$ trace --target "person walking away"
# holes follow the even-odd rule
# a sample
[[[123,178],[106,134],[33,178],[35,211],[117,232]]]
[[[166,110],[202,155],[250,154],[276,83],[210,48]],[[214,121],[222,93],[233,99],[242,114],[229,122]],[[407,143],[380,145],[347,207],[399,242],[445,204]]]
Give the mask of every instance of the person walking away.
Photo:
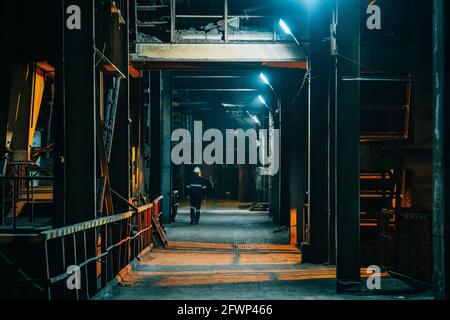
[[[205,179],[200,176],[202,171],[197,166],[194,170],[192,175],[187,186],[186,185],[187,190],[190,200],[190,214],[191,220],[190,224],[198,224],[200,219],[200,213],[201,205],[203,198],[207,195],[208,187],[209,182]]]

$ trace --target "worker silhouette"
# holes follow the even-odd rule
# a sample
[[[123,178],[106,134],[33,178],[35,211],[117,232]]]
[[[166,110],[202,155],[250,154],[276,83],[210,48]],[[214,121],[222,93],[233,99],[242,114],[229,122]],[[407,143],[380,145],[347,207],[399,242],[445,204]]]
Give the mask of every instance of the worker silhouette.
[[[190,198],[190,203],[191,207],[190,212],[191,221],[190,224],[198,224],[200,219],[200,213],[201,205],[203,198],[207,195],[209,182],[205,179],[200,176],[201,172],[200,168],[196,167],[193,172],[189,181],[188,185],[186,186],[188,194]]]

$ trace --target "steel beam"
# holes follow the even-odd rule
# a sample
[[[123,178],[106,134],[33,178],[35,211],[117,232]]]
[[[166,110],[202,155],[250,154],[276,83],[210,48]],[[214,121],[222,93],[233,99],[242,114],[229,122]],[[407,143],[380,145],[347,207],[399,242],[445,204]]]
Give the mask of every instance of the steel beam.
[[[146,120],[144,114],[145,107],[144,109],[142,86],[143,78],[130,78],[130,110],[133,124],[132,129],[130,132],[131,145],[135,148],[135,152],[134,167],[132,164],[134,178],[131,180],[135,182],[132,188],[132,194],[131,196],[137,199],[141,198],[142,194],[145,194],[144,181],[144,136],[145,134],[143,130],[146,125]]]
[[[278,205],[279,211],[279,224],[283,226],[289,226],[290,221],[289,216],[290,209],[289,204],[289,200],[290,196],[289,191],[289,182],[290,178],[289,165],[290,149],[293,147],[290,133],[289,122],[289,117],[290,99],[292,96],[289,91],[288,84],[282,82],[283,84],[282,92],[280,104],[281,106],[281,120],[279,124],[280,141],[280,151],[278,181],[279,185],[275,191],[279,193],[278,199],[279,203]],[[291,79],[291,77],[287,76],[288,72],[286,72],[287,79]]]
[[[329,264],[336,264],[336,184],[336,153],[337,151],[336,146],[336,107],[337,79],[337,56],[331,55],[329,62],[329,95],[328,118],[328,155],[327,159],[328,175],[328,249],[328,260]]]
[[[150,145],[150,173],[149,178],[150,196],[152,200],[160,196],[162,191],[161,188],[161,144],[162,110],[162,99],[161,95],[162,75],[162,71],[150,71]]]
[[[170,0],[170,38],[170,42],[173,43],[175,39],[176,25],[176,0]]]
[[[433,0],[433,97],[434,95],[433,130],[434,139],[433,148],[433,267],[434,295],[436,299],[450,299],[450,238],[449,234],[450,228],[450,199],[446,190],[449,184],[450,172],[447,168],[450,157],[450,151],[449,141],[450,127],[448,124],[450,120],[449,97],[450,88],[448,79],[449,74],[445,59],[446,55],[449,50],[449,11],[450,6],[448,1],[440,0]]]
[[[162,218],[164,223],[169,223],[170,203],[170,194],[172,186],[171,181],[171,141],[172,103],[172,72],[168,71],[151,71],[150,74],[150,176],[149,174],[150,197],[153,199],[162,195],[164,196],[163,205],[163,214]]]
[[[281,224],[281,181],[281,177],[283,166],[281,162],[284,155],[281,154],[281,152],[287,148],[283,148],[283,143],[282,138],[280,138],[281,141],[277,142],[281,145],[279,150],[280,156],[279,162],[280,164],[278,173],[270,177],[271,179],[271,194],[272,192],[270,207],[271,212],[270,213],[273,217],[273,223],[278,225]],[[280,135],[281,136],[281,125],[280,114],[278,113],[273,117],[274,123],[274,129],[279,129]]]
[[[64,156],[64,140],[65,132],[64,119],[65,115],[64,111],[65,105],[64,80],[64,46],[65,22],[65,16],[64,14],[65,4],[62,0],[56,10],[59,12],[57,19],[56,53],[55,62],[55,99],[54,104],[55,106],[53,126],[55,149],[54,153],[53,172],[54,176],[53,191],[53,196],[55,208],[53,218],[53,227],[61,227],[65,226],[65,179]],[[58,109],[56,106],[60,106]]]
[[[64,0],[60,11],[63,16],[62,23],[59,27],[63,29],[60,40],[59,55],[65,58],[59,62],[56,70],[57,78],[56,91],[58,95],[58,121],[65,126],[60,126],[57,134],[58,138],[55,156],[55,163],[57,178],[55,182],[55,196],[57,200],[60,217],[59,224],[68,225],[95,219],[96,215],[96,121],[95,74],[94,29],[94,17],[95,13],[94,0],[86,1],[78,0],[70,1]],[[81,29],[68,30],[64,19],[66,8],[71,5],[79,6],[83,15],[81,22]]]
[[[280,224],[284,226],[289,226],[294,219],[291,215],[293,208],[297,213],[297,226],[301,229],[297,230],[297,236],[302,237],[302,210],[304,205],[305,187],[304,183],[305,173],[305,161],[307,117],[308,95],[307,87],[303,87],[300,95],[297,95],[304,79],[304,73],[297,70],[283,70],[279,72],[280,85],[276,89],[280,97],[282,119],[281,120],[281,131],[280,168],[279,192]],[[296,242],[300,244],[301,240]]]
[[[163,223],[170,223],[170,199],[172,187],[171,152],[171,141],[172,119],[172,72],[168,71],[162,71],[162,97],[161,142],[161,193],[164,197],[163,204],[163,212],[162,219]]]
[[[305,207],[306,195],[306,180],[307,175],[306,166],[307,160],[308,112],[308,92],[305,87],[294,102],[288,106],[284,112],[288,112],[286,124],[289,128],[283,132],[289,131],[284,135],[288,136],[290,142],[287,146],[289,149],[289,154],[283,153],[283,157],[287,157],[289,194],[289,207],[291,214],[297,214],[292,219],[296,223],[290,227],[296,228],[296,233],[297,237],[296,241],[298,246],[302,245],[305,235],[303,231],[303,211]],[[296,85],[305,76],[302,74],[294,74],[288,78],[294,78],[298,79]],[[304,261],[302,250],[302,262]]]
[[[336,130],[337,144],[336,166],[337,184],[336,242],[337,291],[360,290],[360,209],[359,186],[359,149],[360,127],[359,94],[359,82],[347,82],[339,80],[337,91],[337,126]],[[339,22],[337,29],[337,38],[339,55],[348,59],[339,59],[338,68],[338,78],[345,76],[359,77],[360,69],[358,63],[360,56],[360,0],[347,0],[338,2]]]
[[[233,89],[227,88],[183,88],[179,89],[175,89],[178,91],[182,91],[201,92],[246,92],[244,93],[251,92],[256,92],[259,90],[252,88],[237,88]]]
[[[300,62],[305,61],[305,57],[301,50],[295,44],[287,43],[273,43],[259,44],[251,43],[231,44],[137,44],[136,52],[131,55],[132,62],[200,62]]]
[[[112,147],[110,163],[110,171],[111,188],[125,199],[130,199],[130,94],[129,59],[129,14],[128,1],[125,1],[125,10],[121,13],[127,23],[120,26],[119,45],[118,52],[115,57],[118,64],[117,66],[126,78],[121,80],[119,93],[118,102]],[[122,200],[114,196],[114,208],[116,212],[121,212],[129,210],[129,206]]]
[[[11,63],[6,63],[3,77],[0,77],[0,171],[0,175],[4,174],[3,169],[3,161],[1,158],[5,155],[6,147],[6,142],[7,130],[9,103],[10,84],[12,73]]]
[[[327,171],[328,135],[328,114],[329,94],[328,79],[329,43],[326,39],[329,35],[329,27],[330,23],[328,5],[327,3],[323,2],[312,13],[310,27],[311,50],[310,54],[311,72],[311,86],[309,112],[309,123],[308,138],[309,142],[308,153],[309,173],[308,186],[309,194],[309,242],[303,246],[302,255],[303,262],[318,263],[325,263],[328,259],[328,182]]]
[[[204,77],[194,78],[174,78],[174,83],[173,85],[175,90],[201,90],[205,91],[210,90],[212,91],[217,90],[231,91],[233,90],[238,91],[253,90],[262,88],[262,86],[258,80],[258,75],[254,75],[253,79],[249,77],[231,78],[226,78],[218,76],[215,78],[208,78]]]
[[[224,0],[224,29],[223,40],[225,43],[228,42],[228,27],[229,11],[229,7],[228,0]]]

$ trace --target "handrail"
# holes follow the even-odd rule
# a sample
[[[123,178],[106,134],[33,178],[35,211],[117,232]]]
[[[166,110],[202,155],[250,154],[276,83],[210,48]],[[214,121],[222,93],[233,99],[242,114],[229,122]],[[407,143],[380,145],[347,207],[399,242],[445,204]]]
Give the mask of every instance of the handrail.
[[[127,237],[127,238],[120,241],[119,243],[112,245],[106,249],[106,251],[97,256],[95,256],[79,264],[78,267],[81,268],[87,265],[92,262],[96,261],[100,258],[104,257],[105,256],[113,249],[120,246],[121,245],[127,241],[136,239],[139,236],[144,232],[148,231],[152,228],[151,226],[147,228],[142,230],[132,237]],[[70,273],[66,272],[62,274],[49,279],[50,283],[55,283],[59,281],[63,280],[67,278],[72,274]]]
[[[136,214],[136,211],[130,211],[123,213],[96,219],[68,226],[55,229],[47,230],[40,233],[40,234],[45,240],[49,240],[58,238],[76,233],[97,227],[111,223],[120,221],[131,217]],[[137,213],[140,213],[153,207],[155,203],[160,201],[164,198],[162,196],[158,198],[152,203],[138,208]]]
[[[0,175],[0,182],[2,185],[0,188],[0,193],[2,193],[2,201],[0,213],[0,225],[2,226],[6,225],[7,218],[9,217],[8,212],[11,211],[12,218],[11,225],[11,229],[15,234],[17,226],[17,217],[20,212],[16,212],[18,202],[26,202],[26,204],[31,206],[28,222],[33,226],[35,222],[34,216],[35,196],[35,188],[39,188],[39,186],[35,186],[33,182],[44,182],[48,183],[54,180],[54,176],[39,176],[27,175],[31,172],[28,167],[26,175],[23,176],[20,169],[17,176],[13,175]],[[36,172],[36,168],[32,168],[32,172]]]
[[[159,218],[162,208],[161,202],[164,198],[160,196],[151,203],[123,213],[96,219],[56,229],[43,231],[39,234],[39,238],[43,240],[45,260],[44,281],[38,281],[46,286],[48,300],[52,299],[54,294],[53,287],[57,285],[60,293],[63,279],[69,281],[69,277],[73,275],[72,271],[66,268],[71,267],[76,269],[83,274],[83,289],[73,291],[65,288],[63,295],[76,295],[77,300],[83,297],[90,299],[93,295],[89,287],[94,282],[95,294],[100,290],[145,249],[150,246],[153,240],[152,231],[152,220],[156,220],[156,226],[159,225]],[[102,281],[102,288],[97,288],[97,278],[100,274]],[[80,245],[82,250],[78,250]]]
[[[141,212],[149,209],[153,207],[154,203],[152,203],[139,207],[138,208],[138,212]]]
[[[23,180],[27,181],[32,180],[32,181],[37,180],[52,180],[55,178],[52,176],[22,176],[24,177],[18,176],[0,176],[0,181],[3,180]]]
[[[50,240],[59,238],[90,229],[94,228],[111,223],[123,220],[132,217],[135,212],[133,211],[128,211],[128,212],[107,217],[105,217],[77,224],[50,230],[41,232],[41,234],[45,240]]]

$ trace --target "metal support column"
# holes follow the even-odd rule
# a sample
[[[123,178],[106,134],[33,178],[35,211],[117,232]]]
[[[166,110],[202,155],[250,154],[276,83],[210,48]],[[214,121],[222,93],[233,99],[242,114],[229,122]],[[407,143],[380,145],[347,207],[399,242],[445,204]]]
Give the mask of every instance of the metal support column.
[[[288,122],[289,116],[288,107],[284,108],[280,107],[281,116],[281,120],[279,124],[280,139],[279,164],[279,169],[278,188],[275,190],[279,192],[278,200],[279,202],[278,206],[279,210],[279,224],[283,226],[289,226],[290,221],[289,216],[290,209],[289,206],[289,179],[290,181],[289,163],[290,149],[292,145],[292,141],[289,134]],[[292,96],[288,94],[284,94],[281,98],[281,105],[285,106],[289,105],[288,99]]]
[[[176,0],[170,0],[170,42],[173,43],[175,39],[176,25]]]
[[[450,90],[448,78],[449,76],[448,67],[445,60],[446,54],[449,50],[449,6],[448,1],[440,0],[433,0],[433,90],[434,102],[433,125],[434,144],[433,147],[433,268],[434,294],[436,299],[450,299],[450,239],[449,235],[450,227],[450,199],[446,193],[446,189],[448,185],[450,176],[450,170],[446,170],[450,156],[449,140],[445,137],[449,137],[450,131],[448,124],[450,120],[449,103],[448,94]]]
[[[161,95],[162,73],[159,71],[150,71],[150,174],[149,176],[150,196],[152,200],[161,195],[161,141],[162,103]]]
[[[336,180],[336,124],[337,82],[337,69],[336,40],[336,35],[335,31],[337,10],[332,9],[332,21],[330,25],[330,53],[331,53],[329,61],[329,94],[328,117],[328,170],[328,242],[328,264],[336,264]]]
[[[303,261],[313,263],[325,263],[328,259],[328,200],[327,154],[328,140],[328,108],[329,98],[328,77],[329,43],[326,39],[329,35],[329,13],[327,2],[322,2],[320,8],[316,8],[312,12],[310,27],[311,29],[311,50],[310,54],[311,72],[311,92],[309,112],[310,112],[309,135],[309,152],[308,156],[310,165],[309,198],[310,222],[309,244],[303,247]]]
[[[110,169],[111,188],[121,196],[128,200],[130,197],[130,88],[129,71],[128,67],[129,63],[129,12],[128,1],[126,1],[125,10],[121,14],[127,23],[120,26],[120,53],[117,60],[120,64],[118,67],[122,73],[127,78],[121,79],[116,118],[110,163]],[[114,209],[117,213],[129,210],[129,206],[122,200],[114,196]]]
[[[229,7],[228,0],[224,0],[224,31],[223,38],[224,42],[228,42],[228,23]]]
[[[96,209],[96,109],[95,84],[94,19],[95,12],[94,5],[95,1],[75,0],[69,1],[63,0],[61,13],[64,17],[60,42],[60,55],[65,57],[58,65],[56,73],[58,77],[56,90],[58,94],[58,118],[65,127],[59,127],[58,134],[59,138],[55,159],[57,178],[55,182],[55,190],[59,211],[64,216],[59,219],[59,224],[73,224],[89,220],[95,219]],[[69,29],[66,24],[66,20],[70,16],[66,14],[68,6],[78,5],[82,14],[80,29]]]
[[[6,153],[6,145],[7,123],[8,116],[9,96],[10,92],[11,70],[11,64],[7,62],[5,64],[4,76],[0,78],[0,175],[5,174],[3,173],[4,167],[4,161],[3,157]],[[2,186],[0,186],[0,193],[2,190]],[[4,210],[4,208],[1,209]]]
[[[273,224],[280,224],[280,200],[281,196],[280,191],[280,181],[282,166],[281,162],[282,156],[283,148],[281,144],[279,150],[280,157],[279,161],[280,166],[277,174],[271,176],[272,181],[271,186],[271,201],[270,209],[273,217]],[[274,116],[274,129],[280,129],[280,112]],[[281,129],[280,131],[280,137],[281,135]]]
[[[308,105],[308,91],[305,86],[300,96],[296,97],[300,83],[291,79],[303,79],[303,74],[299,74],[298,70],[285,70],[280,72],[279,76],[280,80],[280,86],[277,90],[281,93],[279,101],[282,118],[280,126],[282,129],[281,137],[280,160],[280,166],[279,171],[281,175],[280,184],[279,206],[280,210],[280,224],[284,226],[290,226],[294,220],[292,208],[297,211],[297,221],[301,221],[302,213],[304,202],[305,188],[303,179],[305,174],[303,165],[305,160],[304,155],[306,144],[307,113],[302,113]],[[293,104],[293,96],[297,100]],[[296,235],[302,235],[301,230]],[[292,137],[296,137],[294,144]],[[298,166],[298,168],[293,167]]]
[[[355,81],[345,82],[340,80],[344,76],[359,77],[360,69],[358,64],[360,53],[360,0],[355,0],[338,1],[339,22],[337,26],[337,38],[339,55],[338,70],[337,107],[337,124],[336,131],[337,145],[336,166],[337,182],[336,243],[337,291],[360,290],[360,223],[359,164],[360,115],[359,104],[359,83]]]
[[[134,172],[133,172],[135,185],[132,186],[132,196],[140,200],[145,193],[144,182],[144,129],[146,125],[146,118],[144,115],[145,106],[144,108],[142,88],[143,78],[130,78],[130,108],[133,124],[134,124],[131,131],[131,144],[135,149]]]
[[[289,171],[289,195],[290,211],[291,215],[296,214],[291,218],[295,225],[291,225],[291,228],[295,228],[297,237],[296,242],[299,247],[305,241],[305,235],[303,231],[303,211],[305,207],[306,197],[306,190],[307,172],[306,168],[307,162],[307,144],[308,122],[308,91],[305,87],[292,105],[290,104],[287,112],[289,112],[288,116],[289,136],[294,138],[295,143],[291,143],[290,146],[288,161]],[[304,75],[292,74],[289,79],[294,78],[301,79]],[[302,262],[303,260],[303,247],[302,249]],[[292,234],[291,241],[292,243]]]
[[[162,221],[165,223],[169,223],[170,213],[171,208],[170,203],[172,185],[171,158],[171,141],[172,119],[172,72],[168,71],[163,71],[162,76],[162,97],[161,142],[161,193],[164,197],[163,204],[163,210]]]

